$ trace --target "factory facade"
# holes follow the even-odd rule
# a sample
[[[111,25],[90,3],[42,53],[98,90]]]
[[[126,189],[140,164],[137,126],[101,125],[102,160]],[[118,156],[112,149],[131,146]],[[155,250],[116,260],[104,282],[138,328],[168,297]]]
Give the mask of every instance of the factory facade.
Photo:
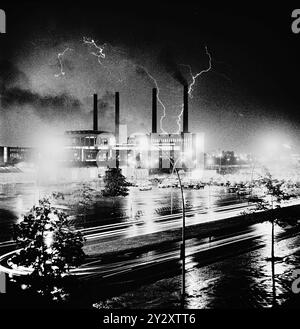
[[[152,96],[152,129],[150,133],[146,134],[137,134],[127,135],[127,125],[120,125],[120,96],[118,92],[115,93],[115,132],[98,131],[98,101],[96,93],[94,97],[93,122],[93,130],[69,131],[65,132],[65,138],[66,140],[64,161],[73,164],[84,164],[88,166],[97,166],[101,169],[120,167],[126,173],[136,169],[146,169],[150,172],[171,171],[174,167],[185,170],[204,169],[204,133],[190,133],[188,127],[188,87],[184,85],[183,96],[183,128],[181,133],[173,134],[157,133],[157,90],[153,87]]]
[[[183,92],[183,118],[182,131],[177,134],[171,134],[159,133],[157,129],[157,89],[153,87],[152,94],[152,128],[150,132],[146,134],[133,134],[128,137],[127,130],[127,125],[120,124],[120,96],[118,92],[115,93],[115,131],[113,132],[98,130],[98,99],[97,94],[94,94],[93,108],[93,129],[89,130],[79,130],[67,131],[64,133],[62,145],[63,151],[58,153],[53,152],[45,146],[42,151],[34,148],[12,147],[0,147],[0,164],[12,164],[20,162],[27,162],[45,160],[44,163],[49,157],[57,159],[63,166],[72,167],[97,167],[100,174],[104,173],[107,168],[111,168],[120,167],[125,175],[129,175],[134,176],[134,172],[145,170],[148,173],[171,172],[174,167],[187,171],[197,169],[204,169],[204,134],[200,133],[193,133],[189,132],[188,121],[188,87],[185,85]]]
[[[20,147],[4,146],[0,146],[0,165],[4,165],[6,164],[13,165],[19,162],[32,162],[33,159],[35,155],[34,149],[33,148],[25,147]]]

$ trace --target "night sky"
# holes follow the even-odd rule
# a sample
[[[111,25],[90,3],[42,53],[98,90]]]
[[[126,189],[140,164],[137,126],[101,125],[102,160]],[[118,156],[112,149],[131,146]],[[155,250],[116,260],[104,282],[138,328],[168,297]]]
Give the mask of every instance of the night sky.
[[[157,80],[161,99],[166,107],[166,116],[163,122],[163,129],[171,133],[177,131],[176,119],[181,110],[182,96],[182,80],[192,83],[188,68],[182,64],[190,65],[194,74],[209,67],[209,59],[205,51],[205,45],[212,57],[212,69],[197,78],[190,103],[189,128],[191,132],[205,132],[205,146],[208,151],[217,149],[253,152],[265,137],[275,136],[284,142],[290,144],[295,152],[299,152],[300,142],[300,114],[298,110],[299,92],[298,74],[300,67],[300,36],[291,32],[291,13],[295,6],[270,5],[266,8],[252,2],[234,7],[206,6],[187,1],[176,3],[169,1],[151,1],[119,5],[116,1],[109,6],[102,1],[95,3],[88,1],[77,4],[62,2],[42,4],[34,2],[16,6],[1,4],[7,15],[7,34],[0,35],[0,145],[32,146],[41,135],[57,134],[69,129],[92,129],[92,94],[96,92],[99,98],[99,128],[110,131],[114,126],[114,92],[119,90],[121,99],[121,122],[127,124],[129,133],[151,131],[151,95],[154,83],[146,71]],[[94,40],[98,46],[103,46],[104,57],[98,62],[96,47],[83,43],[84,37],[89,41]],[[69,48],[60,59],[58,54]],[[164,112],[158,106],[159,116]]]

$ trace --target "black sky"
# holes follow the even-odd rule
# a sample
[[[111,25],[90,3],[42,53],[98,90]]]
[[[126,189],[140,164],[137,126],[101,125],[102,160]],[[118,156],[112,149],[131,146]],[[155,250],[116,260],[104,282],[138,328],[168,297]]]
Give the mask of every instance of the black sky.
[[[166,76],[173,70],[170,60],[176,64],[185,63],[190,64],[196,72],[208,64],[203,49],[205,44],[212,50],[215,73],[202,78],[200,84],[195,86],[195,114],[198,107],[204,109],[202,114],[196,114],[192,126],[194,130],[205,131],[211,141],[207,144],[212,148],[221,148],[240,149],[246,145],[251,149],[255,143],[255,135],[266,129],[281,129],[289,135],[295,145],[300,146],[300,139],[297,133],[300,126],[300,115],[298,109],[299,90],[298,77],[300,70],[300,35],[293,34],[291,30],[291,13],[298,5],[287,5],[269,4],[264,7],[258,1],[234,5],[227,2],[226,5],[200,3],[188,1],[177,2],[169,1],[148,1],[112,3],[85,1],[81,3],[69,2],[49,2],[25,1],[25,5],[0,4],[7,14],[7,34],[0,36],[1,62],[7,61],[22,71],[22,65],[27,68],[29,63],[23,63],[31,57],[38,62],[35,51],[41,47],[57,49],[62,44],[67,45],[70,40],[79,40],[82,35],[92,36],[100,42],[108,42],[111,46],[126,50],[126,57],[138,64],[144,64],[153,61],[165,70]],[[53,98],[70,96],[72,100],[79,95],[55,88]],[[102,84],[103,94],[114,91],[112,85],[105,89]],[[76,65],[71,60],[65,64],[72,71]],[[131,117],[129,103],[126,115]],[[234,142],[242,137],[242,145]],[[188,78],[187,72],[182,68],[183,75]],[[31,90],[37,98],[39,91]],[[34,71],[35,66],[31,65],[30,73]],[[3,140],[7,139],[6,134],[2,133]],[[130,130],[141,129],[133,126]],[[235,129],[230,137],[230,131]],[[82,101],[79,96],[78,103]],[[238,136],[239,130],[242,136]]]

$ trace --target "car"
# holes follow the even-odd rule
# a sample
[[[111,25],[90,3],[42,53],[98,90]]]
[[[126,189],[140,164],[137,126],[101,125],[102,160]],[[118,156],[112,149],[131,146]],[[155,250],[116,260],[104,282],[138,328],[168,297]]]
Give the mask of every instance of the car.
[[[147,184],[143,185],[140,185],[139,188],[140,191],[145,191],[152,190],[152,186],[150,185],[145,185]]]
[[[177,183],[177,181],[170,179],[166,179],[164,180],[159,184],[158,185],[159,188],[165,188],[176,187]]]
[[[231,186],[227,188],[227,192],[230,193],[236,193],[237,192],[237,188],[232,186]]]
[[[195,189],[204,189],[205,185],[202,183],[198,183],[192,187]]]
[[[161,188],[165,188],[169,187],[166,183],[162,182],[158,184],[158,187]]]
[[[237,193],[238,195],[242,196],[250,194],[250,189],[244,188],[238,188]]]
[[[139,182],[138,187],[140,191],[144,191],[151,190],[152,188],[152,183],[149,181],[146,180],[144,181]]]

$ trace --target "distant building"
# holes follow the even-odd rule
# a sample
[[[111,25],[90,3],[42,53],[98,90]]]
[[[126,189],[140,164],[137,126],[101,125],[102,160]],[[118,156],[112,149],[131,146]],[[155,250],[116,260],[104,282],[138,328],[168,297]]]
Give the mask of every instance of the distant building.
[[[128,144],[133,146],[130,154],[129,165],[134,166],[137,168],[147,168],[152,171],[159,170],[173,169],[174,165],[178,168],[183,169],[197,169],[204,167],[204,134],[199,133],[163,134],[152,133],[145,135],[135,135],[130,137]]]
[[[190,133],[188,130],[188,89],[185,85],[184,90],[183,123],[183,132],[176,134],[161,134],[157,133],[157,91],[154,87],[152,95],[152,132],[148,134],[134,134],[127,137],[127,125],[120,125],[119,118],[120,108],[119,93],[115,94],[115,132],[98,131],[98,99],[96,94],[94,98],[93,130],[67,131],[65,133],[66,140],[64,161],[76,165],[85,165],[87,166],[96,165],[100,168],[115,167],[127,168],[136,169],[147,169],[151,172],[156,171],[172,170],[174,163],[177,169],[204,169],[204,133]]]
[[[34,148],[24,147],[17,147],[1,146],[0,149],[0,164],[15,164],[21,162],[31,162],[34,160],[35,156],[35,150]]]
[[[97,143],[97,140],[101,134],[108,133],[103,131],[87,130],[82,130],[78,131],[65,131],[65,148],[64,161],[76,163],[77,162],[90,164],[92,163],[96,164],[97,156],[99,151]]]
[[[209,153],[205,154],[204,159],[205,169],[212,170],[217,170],[218,173],[233,173],[241,169],[251,167],[253,164],[253,160],[250,154],[237,154],[233,151],[221,151],[223,152]]]

